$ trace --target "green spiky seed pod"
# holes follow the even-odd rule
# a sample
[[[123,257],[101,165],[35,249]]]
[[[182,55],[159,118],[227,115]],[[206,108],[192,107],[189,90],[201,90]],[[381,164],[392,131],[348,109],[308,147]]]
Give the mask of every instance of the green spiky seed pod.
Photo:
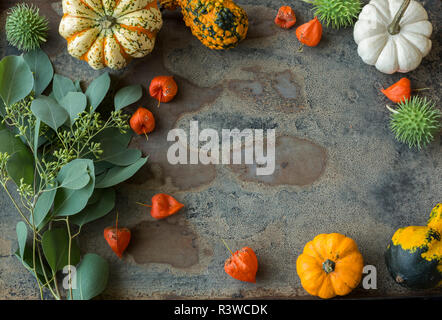
[[[303,1],[309,3],[314,6],[313,10],[315,16],[317,16],[319,20],[327,26],[330,26],[336,29],[353,25],[358,16],[362,6],[360,0],[313,0],[309,1],[305,0]]]
[[[13,6],[8,13],[6,24],[6,29],[7,39],[10,44],[21,50],[26,51],[34,50],[40,47],[41,43],[46,42],[47,37],[47,33],[49,29],[46,17],[39,15],[39,9],[33,5],[30,6],[24,3]]]
[[[387,106],[391,113],[390,126],[398,141],[408,144],[409,148],[416,147],[419,149],[426,146],[434,139],[434,135],[440,131],[442,127],[440,122],[441,112],[435,108],[435,104],[429,100],[417,96],[403,102],[399,102],[397,110],[392,109]]]

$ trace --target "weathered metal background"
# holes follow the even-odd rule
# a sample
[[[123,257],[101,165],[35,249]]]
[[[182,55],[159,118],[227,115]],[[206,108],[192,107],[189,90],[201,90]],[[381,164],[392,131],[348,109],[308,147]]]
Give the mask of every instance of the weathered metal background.
[[[384,264],[383,253],[389,239],[398,227],[414,224],[424,224],[433,206],[442,199],[442,142],[439,135],[431,146],[420,152],[411,150],[395,141],[388,127],[387,101],[378,90],[400,79],[403,75],[384,75],[358,58],[351,28],[340,30],[325,29],[320,46],[297,52],[299,45],[293,30],[281,30],[272,22],[279,6],[289,4],[295,9],[299,25],[312,18],[310,6],[300,1],[239,0],[249,15],[250,29],[247,39],[236,48],[226,52],[209,50],[193,37],[182,21],[179,13],[167,13],[154,53],[143,59],[135,60],[122,72],[111,72],[115,88],[131,83],[142,83],[145,89],[155,75],[174,75],[179,86],[179,94],[175,100],[158,108],[145,92],[142,104],[154,112],[158,126],[147,142],[143,136],[134,138],[131,144],[150,156],[148,163],[134,178],[118,187],[117,209],[120,213],[120,223],[132,229],[133,239],[123,259],[119,260],[110,250],[102,236],[103,228],[114,223],[114,213],[84,228],[80,241],[83,252],[97,252],[110,262],[111,276],[108,287],[102,297],[128,299],[177,298],[307,297],[296,273],[295,262],[305,243],[319,233],[340,232],[356,240],[367,264],[377,266],[377,290],[358,289],[348,297],[355,298],[412,295],[440,295],[440,291],[411,291],[403,289],[391,280]],[[277,169],[271,177],[257,177],[250,173],[251,167],[236,165],[169,165],[166,159],[168,130],[175,127],[188,128],[190,120],[198,120],[201,128],[277,129]],[[12,254],[17,246],[15,230],[18,216],[4,193],[0,191],[0,298],[39,298],[33,279]],[[67,55],[65,40],[58,35],[58,24],[61,17],[61,1],[26,1],[35,3],[50,20],[50,38],[43,48],[50,56],[58,73],[87,82],[102,73]],[[424,93],[440,105],[441,73],[441,32],[442,10],[440,0],[423,1],[434,27],[432,50],[417,70],[408,74],[414,88],[432,88]],[[222,269],[228,254],[220,239],[225,239],[233,249],[251,245],[260,260],[256,284],[242,283],[227,276]],[[171,193],[187,206],[180,213],[163,221],[154,221],[145,208],[135,205],[136,201],[150,201],[151,196],[159,192]],[[4,28],[6,9],[19,1],[2,0],[0,4],[0,56],[18,53],[6,44]]]

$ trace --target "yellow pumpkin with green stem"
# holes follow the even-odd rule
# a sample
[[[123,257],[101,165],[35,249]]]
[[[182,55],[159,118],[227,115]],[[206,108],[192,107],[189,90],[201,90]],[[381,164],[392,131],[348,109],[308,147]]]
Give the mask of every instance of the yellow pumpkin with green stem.
[[[350,238],[338,233],[332,233],[330,234],[321,234],[316,237],[305,245],[303,252],[298,258],[296,264],[297,272],[300,278],[303,288],[310,294],[325,299],[333,298],[338,295],[342,296],[350,293],[361,282],[363,267],[363,258],[358,249],[356,242]]]
[[[425,289],[441,287],[442,285],[442,204],[438,204],[433,208],[426,226],[410,226],[398,229],[393,236],[389,244],[385,253],[385,260],[389,271],[394,280],[399,284],[406,287],[414,289]]]
[[[206,46],[212,49],[229,49],[237,46],[239,42],[245,38],[248,30],[248,18],[245,11],[231,0],[159,0],[161,5],[167,9],[173,9],[179,6],[182,12],[184,20],[187,26],[191,28],[192,33]]]

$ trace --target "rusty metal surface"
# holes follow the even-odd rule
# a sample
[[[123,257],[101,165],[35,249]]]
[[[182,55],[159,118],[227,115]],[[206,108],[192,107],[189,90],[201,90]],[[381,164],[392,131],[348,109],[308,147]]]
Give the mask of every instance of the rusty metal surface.
[[[351,28],[337,31],[326,28],[320,46],[297,52],[299,44],[293,32],[279,29],[272,23],[280,1],[239,0],[249,14],[250,26],[248,38],[235,49],[225,52],[209,50],[193,37],[177,13],[167,13],[154,53],[145,58],[132,61],[124,71],[110,73],[117,87],[133,83],[142,83],[145,89],[155,75],[175,75],[180,92],[174,101],[156,108],[156,103],[145,94],[142,103],[153,112],[157,120],[157,127],[147,143],[144,136],[134,138],[131,144],[150,156],[149,161],[136,176],[117,188],[117,207],[122,222],[133,231],[133,239],[123,260],[119,260],[109,249],[102,236],[102,230],[113,223],[114,216],[110,215],[84,228],[80,242],[83,252],[97,252],[110,262],[111,277],[103,298],[138,299],[174,298],[236,298],[259,297],[308,298],[296,274],[295,262],[305,243],[319,233],[340,232],[356,240],[367,264],[375,265],[378,273],[378,290],[357,289],[349,298],[390,297],[409,295],[440,295],[440,291],[415,292],[401,288],[390,279],[383,261],[384,248],[395,229],[407,225],[424,224],[432,207],[442,198],[442,142],[440,137],[428,148],[421,152],[413,151],[395,141],[388,127],[388,112],[385,108],[386,101],[378,89],[397,80],[403,75],[384,75],[362,62],[357,54]],[[268,177],[255,177],[248,165],[170,165],[167,161],[167,132],[174,127],[188,128],[190,120],[198,120],[202,128],[277,129],[277,160],[275,173]],[[38,294],[32,278],[12,254],[16,247],[15,226],[19,218],[4,193],[0,191],[0,299],[37,298]],[[50,20],[50,38],[43,48],[50,56],[58,73],[87,82],[102,73],[67,55],[65,41],[57,33],[61,12],[61,1],[25,1],[35,3]],[[415,88],[432,88],[426,94],[440,105],[441,49],[440,32],[442,13],[440,0],[423,1],[434,27],[432,50],[417,70],[407,74]],[[234,248],[250,245],[259,257],[257,284],[242,283],[227,276],[222,269],[227,253],[220,239],[224,239]],[[145,208],[135,205],[136,201],[148,201],[157,192],[170,193],[187,206],[180,213],[163,221],[154,221]],[[5,10],[19,1],[2,0],[0,4],[0,57],[18,52],[6,45],[4,28]],[[290,1],[300,24],[312,17],[308,4]]]

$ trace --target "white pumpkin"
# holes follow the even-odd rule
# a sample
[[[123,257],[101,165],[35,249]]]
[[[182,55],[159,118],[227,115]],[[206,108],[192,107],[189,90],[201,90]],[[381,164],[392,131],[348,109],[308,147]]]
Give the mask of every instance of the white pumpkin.
[[[432,25],[428,20],[428,16],[426,11],[420,3],[414,0],[373,0],[363,8],[355,25],[354,30],[354,39],[358,45],[358,53],[364,62],[370,65],[375,65],[378,70],[384,73],[391,74],[397,72],[405,73],[416,69],[420,64],[422,60],[431,50],[432,43],[429,38],[432,32]]]
[[[74,57],[87,61],[92,68],[99,69],[107,66],[113,69],[120,69],[127,65],[131,58],[143,57],[153,50],[157,33],[162,26],[162,18],[156,0],[62,0],[64,14],[59,27],[59,33],[68,41],[68,52]]]

